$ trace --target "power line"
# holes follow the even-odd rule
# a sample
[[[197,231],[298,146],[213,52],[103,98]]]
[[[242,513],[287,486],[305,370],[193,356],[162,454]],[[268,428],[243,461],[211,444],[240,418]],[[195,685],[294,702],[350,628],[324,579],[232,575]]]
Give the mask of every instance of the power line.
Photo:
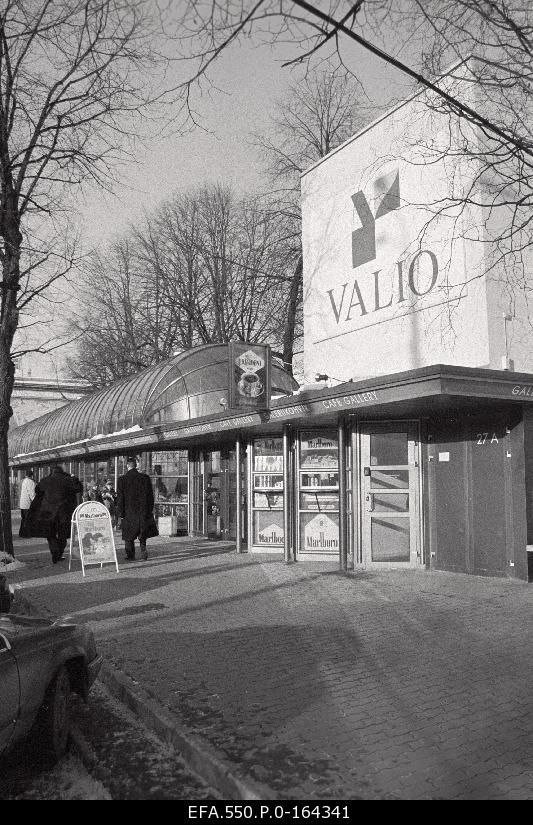
[[[525,143],[494,124],[475,110],[440,88],[429,80],[400,61],[354,32],[342,23],[303,0],[292,0],[294,4],[330,25],[335,26],[335,32],[341,32],[355,41],[364,48],[393,66],[435,93],[447,102],[458,111],[500,138],[516,147],[521,152],[533,158],[533,150]],[[316,47],[321,47],[326,40]]]

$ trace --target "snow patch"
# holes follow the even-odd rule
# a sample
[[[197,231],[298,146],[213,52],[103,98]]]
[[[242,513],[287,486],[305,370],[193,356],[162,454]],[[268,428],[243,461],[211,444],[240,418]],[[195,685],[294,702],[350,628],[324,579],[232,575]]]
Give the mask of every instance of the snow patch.
[[[5,552],[0,552],[0,572],[20,570],[25,568],[26,564],[22,562]]]

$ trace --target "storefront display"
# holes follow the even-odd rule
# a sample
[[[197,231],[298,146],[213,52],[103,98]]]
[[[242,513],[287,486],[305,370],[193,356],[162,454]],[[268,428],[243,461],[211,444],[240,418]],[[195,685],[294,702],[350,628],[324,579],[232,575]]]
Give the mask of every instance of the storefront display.
[[[339,502],[338,441],[337,434],[333,431],[317,432],[303,431],[299,433],[298,495],[299,513],[298,517],[300,541],[297,554],[313,553],[318,554],[339,554]]]
[[[147,455],[147,471],[151,478],[154,492],[155,512],[156,518],[174,518],[176,531],[181,534],[188,533],[188,460],[187,451],[159,451]]]
[[[251,536],[250,543],[252,547],[266,549],[271,548],[282,549],[284,545],[284,530],[283,509],[284,499],[283,476],[283,442],[281,437],[255,439],[252,443],[251,448],[252,499],[251,504]]]
[[[301,512],[300,516],[301,534],[301,539],[300,552],[307,553],[329,553],[338,554],[339,550],[339,517],[338,512],[334,514],[313,514],[305,512]]]

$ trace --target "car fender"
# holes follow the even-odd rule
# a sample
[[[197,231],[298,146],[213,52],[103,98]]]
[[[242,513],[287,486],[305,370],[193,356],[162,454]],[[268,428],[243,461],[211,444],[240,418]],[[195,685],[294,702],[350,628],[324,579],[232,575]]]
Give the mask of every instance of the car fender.
[[[88,680],[87,654],[83,645],[78,643],[74,643],[65,645],[56,650],[53,661],[53,673],[49,681],[51,681],[57,672],[63,665],[66,666],[70,677],[71,688],[77,693],[86,701],[89,687]]]

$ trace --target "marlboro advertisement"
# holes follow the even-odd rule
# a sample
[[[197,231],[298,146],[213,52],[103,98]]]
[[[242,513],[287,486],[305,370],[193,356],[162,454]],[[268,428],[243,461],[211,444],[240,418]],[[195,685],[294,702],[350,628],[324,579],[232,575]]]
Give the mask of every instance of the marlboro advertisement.
[[[229,346],[229,407],[259,410],[269,409],[271,389],[270,375],[271,357],[269,345],[260,345],[237,342],[232,342]]]
[[[302,540],[301,552],[328,553],[335,554],[339,552],[339,517],[335,514],[327,515],[323,513],[316,515],[301,513]]]

